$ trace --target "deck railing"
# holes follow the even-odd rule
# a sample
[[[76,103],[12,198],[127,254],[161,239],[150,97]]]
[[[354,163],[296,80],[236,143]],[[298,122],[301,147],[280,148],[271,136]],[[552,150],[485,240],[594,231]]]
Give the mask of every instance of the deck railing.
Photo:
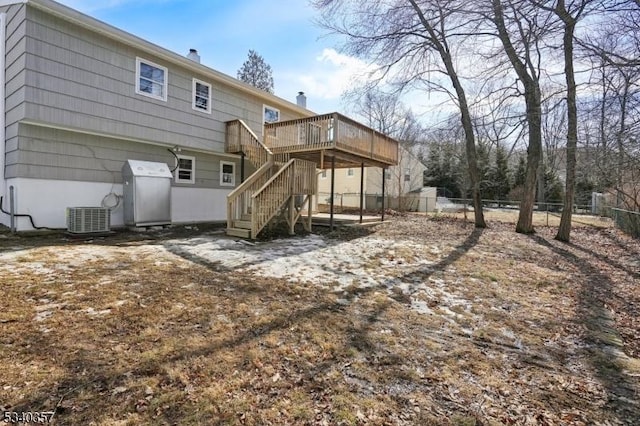
[[[251,237],[254,238],[285,205],[289,201],[291,196],[302,195],[312,195],[315,193],[317,184],[315,172],[316,170],[315,163],[298,159],[291,159],[260,188],[256,190],[252,197],[252,203],[254,211],[252,213]]]
[[[390,164],[397,164],[398,156],[398,142],[387,136],[338,113],[331,113],[307,118],[264,124],[265,145],[275,153],[312,151],[326,149],[338,149],[383,163]]]
[[[249,162],[257,169],[268,161],[271,154],[270,149],[264,145],[250,128],[241,120],[237,119],[226,123],[226,134],[227,152],[234,153],[243,153]]]

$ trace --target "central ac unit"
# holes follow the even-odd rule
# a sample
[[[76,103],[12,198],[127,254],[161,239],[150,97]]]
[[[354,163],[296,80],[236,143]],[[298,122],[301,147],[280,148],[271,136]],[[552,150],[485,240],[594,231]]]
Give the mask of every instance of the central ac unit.
[[[69,207],[67,210],[67,228],[69,233],[91,233],[110,232],[110,209],[99,207]]]

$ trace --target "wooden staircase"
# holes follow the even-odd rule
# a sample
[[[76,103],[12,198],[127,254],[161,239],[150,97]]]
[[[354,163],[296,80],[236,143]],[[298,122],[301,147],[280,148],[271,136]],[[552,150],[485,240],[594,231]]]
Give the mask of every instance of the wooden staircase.
[[[293,235],[295,225],[301,216],[302,206],[307,205],[308,218],[303,223],[306,230],[311,231],[312,196],[316,191],[316,163],[298,159],[289,159],[287,154],[278,154],[276,158],[269,148],[265,146],[242,120],[227,121],[227,151],[231,153],[243,153],[256,171],[227,196],[227,235],[255,239],[261,230],[275,218],[283,214],[289,227],[289,233]]]

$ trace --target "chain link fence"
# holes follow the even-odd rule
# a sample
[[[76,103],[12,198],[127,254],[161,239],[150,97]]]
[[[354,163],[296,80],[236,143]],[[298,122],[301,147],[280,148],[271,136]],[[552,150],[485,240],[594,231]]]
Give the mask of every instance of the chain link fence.
[[[471,199],[465,198],[452,198],[439,196],[425,197],[420,194],[409,194],[401,196],[384,195],[384,205],[386,213],[401,212],[410,212],[440,214],[463,214],[465,217],[473,212],[473,203]],[[640,213],[608,206],[604,204],[598,203],[585,205],[574,205],[572,222],[588,225],[594,224],[593,220],[611,218],[617,228],[635,237],[640,237]],[[539,202],[534,205],[534,211],[546,226],[556,226],[561,216],[563,208],[563,203]],[[358,214],[360,210],[360,193],[341,193],[334,195],[334,212],[344,214]],[[486,200],[482,201],[483,211],[497,214],[501,212],[507,214],[511,211],[513,216],[517,215],[520,205],[520,201],[514,200]],[[383,196],[378,194],[365,194],[363,198],[363,207],[366,214],[380,214],[383,204]],[[330,208],[331,193],[319,193],[317,206],[319,212],[328,213]]]
[[[609,213],[613,220],[617,228],[630,235],[637,238],[640,238],[640,212],[636,212],[617,208],[611,208]]]
[[[473,213],[473,201],[468,198],[453,198],[438,196],[425,197],[420,194],[409,194],[401,196],[384,195],[384,205],[386,213],[401,212],[409,212],[439,214],[461,214],[465,216]],[[614,208],[599,203],[596,205],[574,205],[572,222],[589,225],[593,224],[595,219],[602,219],[609,218],[613,219],[617,227],[634,236],[638,236],[640,225],[640,213]],[[504,216],[506,219],[511,211],[511,216],[516,218],[520,207],[520,200],[493,200],[483,199],[482,203],[484,211],[497,217]],[[538,223],[550,226],[556,226],[562,214],[563,207],[562,203],[543,202],[534,204],[534,211],[537,215]],[[360,210],[360,193],[340,193],[334,195],[334,213],[343,214],[358,214]],[[382,207],[383,196],[379,194],[365,194],[363,198],[363,209],[366,214],[380,214]],[[327,193],[319,193],[317,207],[319,212],[328,213],[330,208],[331,195]]]

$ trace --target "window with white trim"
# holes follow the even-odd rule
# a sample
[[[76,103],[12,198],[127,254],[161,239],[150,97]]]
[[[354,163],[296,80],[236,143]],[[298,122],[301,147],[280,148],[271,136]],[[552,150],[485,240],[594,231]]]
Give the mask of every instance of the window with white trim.
[[[136,93],[165,101],[167,101],[168,71],[166,67],[163,67],[145,59],[136,58]]]
[[[235,163],[231,162],[221,161],[220,164],[220,186],[235,186]]]
[[[272,123],[280,121],[280,112],[278,109],[271,107],[267,105],[263,105],[263,115],[264,123]]]
[[[193,84],[192,97],[193,95],[192,105],[193,109],[199,111],[211,114],[211,100],[212,86],[209,84],[200,80],[193,78]]]
[[[327,170],[325,169],[323,169],[321,173],[321,178],[323,179],[327,178]]]
[[[411,173],[410,169],[406,168],[405,170],[404,177],[404,181],[406,182],[410,182],[411,180]]]
[[[179,155],[178,153],[176,161],[177,162],[175,172],[175,182],[178,183],[195,184],[195,157],[191,156]]]
[[[349,168],[348,170],[347,168],[347,176],[349,177],[353,177],[354,175],[354,170],[353,168]]]

